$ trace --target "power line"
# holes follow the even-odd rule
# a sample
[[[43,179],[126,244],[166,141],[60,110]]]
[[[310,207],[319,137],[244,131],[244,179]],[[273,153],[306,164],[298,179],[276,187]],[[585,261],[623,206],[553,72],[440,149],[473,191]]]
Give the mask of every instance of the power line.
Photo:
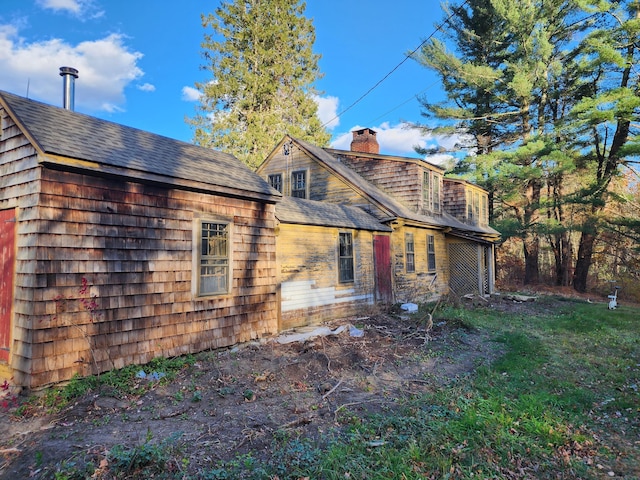
[[[448,23],[450,19],[454,16],[455,12],[452,12],[443,22],[436,26],[433,32],[425,39],[413,50],[406,55],[404,59],[385,75],[362,95],[351,104],[321,126],[325,127],[332,122],[340,117],[352,108],[359,103],[381,84],[389,77],[409,59],[426,43],[439,31]],[[469,0],[465,0],[460,6],[459,8],[463,8],[467,4]],[[403,104],[409,101],[407,99]]]

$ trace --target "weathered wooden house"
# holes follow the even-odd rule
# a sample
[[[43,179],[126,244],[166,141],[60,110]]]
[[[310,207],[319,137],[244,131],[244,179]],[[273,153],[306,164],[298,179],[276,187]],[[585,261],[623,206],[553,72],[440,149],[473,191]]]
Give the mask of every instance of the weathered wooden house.
[[[356,207],[368,213],[392,231],[375,231],[369,236],[362,236],[361,243],[371,242],[368,249],[374,253],[371,261],[357,263],[353,278],[373,277],[374,283],[372,300],[390,303],[397,302],[422,301],[449,292],[459,295],[470,293],[487,294],[494,291],[494,248],[500,234],[488,225],[487,192],[467,182],[445,178],[443,169],[424,160],[380,154],[375,132],[369,128],[354,132],[350,151],[318,147],[288,136],[280,142],[257,171],[273,187],[287,197],[307,199],[318,202]],[[333,259],[322,256],[314,256],[307,259],[307,271],[323,272],[335,263]],[[295,254],[292,250],[278,246],[278,273],[286,276],[289,263],[297,263],[291,256]],[[306,242],[314,243],[313,237]]]
[[[148,361],[157,356],[171,356],[226,346],[275,333],[278,328],[278,299],[276,267],[276,229],[275,206],[281,195],[232,156],[41,103],[0,91],[0,247],[2,263],[0,273],[0,370],[17,385],[35,387],[72,377]]]

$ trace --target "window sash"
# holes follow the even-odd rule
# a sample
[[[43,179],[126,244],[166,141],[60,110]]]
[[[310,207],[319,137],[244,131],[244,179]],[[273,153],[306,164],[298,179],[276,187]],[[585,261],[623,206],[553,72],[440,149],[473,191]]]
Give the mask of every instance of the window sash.
[[[440,211],[440,176],[436,174],[433,175],[432,190],[432,197],[433,211],[438,212]]]
[[[428,271],[435,271],[436,269],[435,243],[435,239],[433,235],[427,235],[427,255]]]
[[[488,199],[486,195],[482,195],[482,214],[481,221],[482,219],[482,224],[485,225],[488,223]]]
[[[208,222],[201,222],[201,240],[199,272],[199,295],[211,295],[227,293],[229,289],[229,224]]]
[[[406,272],[410,273],[415,272],[415,260],[414,243],[413,234],[407,233],[405,236],[405,252]]]
[[[430,211],[431,205],[431,189],[430,172],[426,170],[423,174],[423,184],[422,188],[423,198],[423,208]]]
[[[291,196],[298,198],[306,198],[306,171],[298,171],[292,172],[291,181]]]
[[[272,174],[268,176],[268,181],[271,187],[282,193],[282,174]]]
[[[342,283],[354,281],[354,267],[353,244],[352,233],[340,233],[339,236],[339,281]]]

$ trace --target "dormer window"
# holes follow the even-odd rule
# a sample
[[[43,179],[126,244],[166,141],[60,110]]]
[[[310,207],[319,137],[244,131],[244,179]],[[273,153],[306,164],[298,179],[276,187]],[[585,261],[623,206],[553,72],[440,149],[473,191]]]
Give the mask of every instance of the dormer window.
[[[434,172],[428,170],[423,172],[422,194],[423,200],[423,210],[435,212],[440,212],[441,207],[440,194],[440,190],[441,176]]]
[[[441,207],[440,196],[440,183],[441,179],[440,175],[433,173],[432,176],[433,180],[432,185],[432,208],[434,212],[440,212]]]

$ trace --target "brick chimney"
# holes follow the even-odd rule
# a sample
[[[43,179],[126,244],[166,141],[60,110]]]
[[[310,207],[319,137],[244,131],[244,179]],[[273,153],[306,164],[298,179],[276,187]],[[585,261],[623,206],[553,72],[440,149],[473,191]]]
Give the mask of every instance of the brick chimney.
[[[376,136],[376,132],[369,128],[362,129],[353,131],[353,137],[350,148],[352,152],[356,152],[378,154],[379,152],[379,145]]]

